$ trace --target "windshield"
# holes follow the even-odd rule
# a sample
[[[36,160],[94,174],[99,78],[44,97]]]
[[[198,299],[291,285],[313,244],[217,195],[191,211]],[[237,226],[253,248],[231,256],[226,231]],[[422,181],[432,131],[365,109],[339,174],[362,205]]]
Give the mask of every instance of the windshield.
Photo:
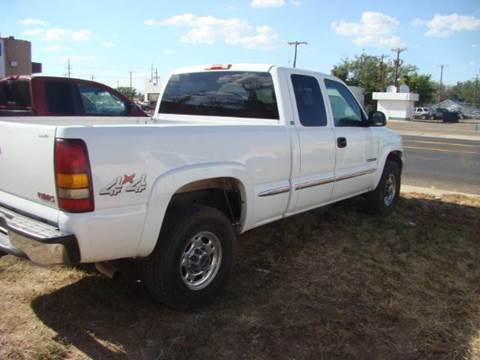
[[[250,118],[279,119],[275,93],[270,73],[256,72],[214,71],[216,72],[204,72],[173,75],[167,85],[160,104],[159,113],[218,116]]]

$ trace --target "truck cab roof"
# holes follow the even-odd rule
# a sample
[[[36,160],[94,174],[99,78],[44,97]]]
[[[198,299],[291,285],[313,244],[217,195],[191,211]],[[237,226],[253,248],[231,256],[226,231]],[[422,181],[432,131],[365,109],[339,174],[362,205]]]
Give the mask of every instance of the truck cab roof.
[[[309,70],[300,68],[296,68],[283,66],[279,66],[274,64],[264,64],[242,63],[233,63],[231,64],[207,64],[188,67],[178,68],[171,72],[171,74],[176,74],[197,72],[212,71],[241,71],[264,72],[269,72],[275,69],[292,71],[304,73],[312,73],[319,74],[326,77],[330,77],[330,75],[316,71]]]

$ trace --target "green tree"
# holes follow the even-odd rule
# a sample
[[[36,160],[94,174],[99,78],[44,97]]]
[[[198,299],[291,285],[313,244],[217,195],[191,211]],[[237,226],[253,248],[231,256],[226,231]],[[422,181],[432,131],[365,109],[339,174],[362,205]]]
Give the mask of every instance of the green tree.
[[[385,91],[387,86],[394,83],[395,71],[393,62],[388,62],[380,57],[364,54],[362,54],[351,59],[347,58],[342,59],[340,63],[334,66],[331,73],[343,80],[346,84],[354,86],[359,86],[364,89],[365,99],[365,104],[368,105],[372,104],[372,92]],[[414,65],[402,63],[401,61],[398,73],[399,84],[406,84],[414,91],[419,93],[422,104],[429,103],[434,99],[435,93],[435,85],[431,80],[429,75],[418,74],[418,68]]]
[[[365,103],[370,105],[371,101],[372,92],[379,91],[383,91],[388,78],[391,76],[391,69],[387,63],[381,61],[379,57],[363,54],[352,59],[346,58],[342,59],[340,64],[335,65],[331,72],[335,76],[339,77],[341,79],[347,84],[353,86],[359,86],[364,89],[365,99]]]
[[[435,82],[431,80],[431,75],[423,74],[418,74],[415,72],[412,74],[401,77],[401,83],[408,85],[411,91],[419,94],[419,105],[426,105],[431,104],[435,101],[436,93],[437,86]]]
[[[129,99],[132,99],[137,96],[137,91],[135,88],[125,87],[117,87],[116,90],[125,96]]]
[[[464,82],[457,82],[457,84],[446,89],[447,97],[457,101],[462,102],[479,105],[480,101],[480,83],[478,79],[469,80]]]

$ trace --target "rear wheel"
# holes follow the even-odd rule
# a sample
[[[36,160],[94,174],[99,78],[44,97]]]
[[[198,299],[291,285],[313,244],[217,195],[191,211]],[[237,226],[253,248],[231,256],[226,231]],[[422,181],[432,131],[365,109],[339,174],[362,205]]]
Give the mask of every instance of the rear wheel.
[[[228,218],[219,210],[204,206],[196,206],[192,209],[172,210],[167,216],[155,249],[148,257],[143,260],[142,269],[144,279],[147,287],[153,296],[162,303],[179,310],[193,309],[210,302],[213,298],[224,290],[228,283],[233,265],[236,236],[232,225]]]
[[[382,176],[376,189],[366,195],[367,205],[368,208],[371,212],[382,215],[389,215],[395,208],[398,202],[400,192],[401,178],[401,173],[399,165],[394,161],[387,161],[383,171]]]

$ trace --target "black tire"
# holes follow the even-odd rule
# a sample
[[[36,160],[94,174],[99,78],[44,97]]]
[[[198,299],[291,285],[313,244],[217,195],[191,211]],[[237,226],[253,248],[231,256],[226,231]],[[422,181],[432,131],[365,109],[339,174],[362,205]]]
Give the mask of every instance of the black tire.
[[[366,199],[367,209],[372,213],[386,216],[391,214],[394,210],[399,200],[401,180],[401,171],[399,165],[394,161],[387,161],[383,171],[382,176],[376,189],[366,194]],[[386,199],[387,193],[387,182],[390,176],[394,176],[395,182],[393,186],[395,190],[393,197],[388,203]]]
[[[167,215],[154,251],[142,261],[142,272],[146,286],[155,299],[177,310],[193,310],[208,303],[225,289],[229,281],[233,267],[236,239],[235,231],[230,220],[220,211],[214,208],[203,206],[194,206],[193,208],[170,210]],[[208,283],[203,288],[193,289],[189,288],[183,278],[181,272],[186,269],[181,267],[181,261],[187,252],[185,247],[199,234],[214,234],[221,245],[220,248],[221,256],[216,273],[212,275]],[[213,257],[208,257],[207,261],[213,262]],[[203,262],[197,257],[198,262]]]

